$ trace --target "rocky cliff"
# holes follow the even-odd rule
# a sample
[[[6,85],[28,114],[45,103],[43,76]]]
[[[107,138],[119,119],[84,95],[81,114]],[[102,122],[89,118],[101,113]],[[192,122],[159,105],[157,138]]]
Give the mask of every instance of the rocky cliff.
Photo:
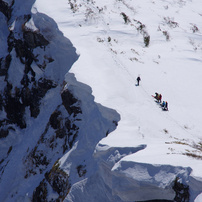
[[[39,201],[63,200],[68,193],[72,183],[68,174],[58,167],[60,164],[58,160],[66,153],[81,142],[88,141],[89,145],[83,148],[84,152],[92,153],[95,145],[101,138],[106,136],[106,134],[115,129],[119,116],[115,115],[113,120],[109,120],[102,116],[101,107],[95,103],[89,87],[77,82],[73,74],[67,74],[72,65],[79,57],[71,43],[58,29],[54,21],[47,16],[39,13],[34,14],[30,11],[34,1],[28,1],[25,3],[22,1],[6,1],[0,0],[0,36],[1,40],[0,63],[0,146],[1,150],[0,159],[0,201],[22,201],[26,200]],[[79,178],[87,174],[87,170],[85,161],[87,157],[80,155],[80,160],[73,162],[73,169]],[[94,130],[88,133],[83,129],[91,128],[95,123],[98,131]]]

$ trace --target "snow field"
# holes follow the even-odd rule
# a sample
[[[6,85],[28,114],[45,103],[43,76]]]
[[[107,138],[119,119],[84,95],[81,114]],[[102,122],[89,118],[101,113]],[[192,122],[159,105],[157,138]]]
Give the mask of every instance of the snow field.
[[[73,11],[67,1],[62,1],[58,4],[51,0],[46,8],[47,0],[41,0],[34,3],[37,10],[50,16],[57,22],[59,28],[72,42],[80,56],[78,60],[70,70],[78,80],[92,87],[93,94],[96,102],[115,110],[120,114],[121,119],[116,130],[99,142],[110,147],[136,147],[142,144],[147,145],[146,148],[134,154],[126,156],[114,166],[114,170],[124,162],[138,163],[149,164],[178,166],[186,168],[184,174],[202,178],[201,171],[202,167],[198,159],[182,155],[186,153],[201,155],[201,151],[193,145],[200,145],[201,139],[201,131],[202,109],[201,105],[196,103],[201,100],[201,93],[202,89],[201,80],[202,73],[201,66],[201,55],[202,45],[200,41],[202,27],[200,23],[201,19],[200,0],[190,1],[136,1],[96,1],[92,4],[81,0],[77,2],[76,11]],[[162,100],[168,101],[169,111],[164,113],[152,97],[156,91],[163,96]],[[149,47],[145,47],[142,33],[137,29],[140,25],[137,20],[146,26],[144,30],[150,37]],[[131,21],[125,25],[121,12],[125,13]],[[139,88],[135,86],[138,74],[142,78]],[[199,32],[193,32],[194,25],[199,28]],[[119,173],[124,172],[122,166]],[[125,174],[135,173],[130,171]],[[188,167],[192,167],[192,173]],[[142,178],[146,177],[144,172]],[[100,12],[98,8],[103,8]],[[166,32],[168,37],[166,41]]]

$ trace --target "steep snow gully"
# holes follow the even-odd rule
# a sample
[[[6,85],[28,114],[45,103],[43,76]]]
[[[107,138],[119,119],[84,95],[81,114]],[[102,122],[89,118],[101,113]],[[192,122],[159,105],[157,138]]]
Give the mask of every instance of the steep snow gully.
[[[52,0],[0,0],[0,38],[1,42],[0,61],[0,201],[6,202],[37,201],[95,202],[173,201],[202,202],[202,166],[201,115],[198,111],[201,107],[195,108],[192,99],[188,97],[180,107],[176,100],[184,99],[188,89],[191,95],[200,90],[201,61],[200,24],[202,14],[199,0],[191,1],[174,0],[170,2],[151,0],[111,0],[62,0],[58,1]],[[150,96],[157,90],[166,95],[173,108],[168,112],[163,112]],[[193,87],[191,82],[186,84],[188,76],[192,76],[198,85]],[[136,77],[139,73],[142,79],[139,86],[135,87]],[[196,20],[193,22],[186,18],[187,13]],[[195,66],[194,71],[189,66]],[[182,76],[176,79],[176,74]]]

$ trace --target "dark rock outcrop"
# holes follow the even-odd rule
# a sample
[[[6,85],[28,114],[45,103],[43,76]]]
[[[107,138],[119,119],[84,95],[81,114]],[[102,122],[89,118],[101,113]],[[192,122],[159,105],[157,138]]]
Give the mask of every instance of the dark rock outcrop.
[[[69,177],[64,171],[59,168],[59,165],[57,161],[53,166],[51,170],[45,174],[45,178],[40,182],[39,186],[35,189],[33,193],[32,202],[39,202],[39,201],[43,202],[48,201],[47,199],[48,191],[47,187],[49,186],[53,189],[54,193],[57,193],[57,196],[53,196],[55,197],[51,199],[49,198],[50,201],[63,201],[66,196],[68,193],[70,188]]]
[[[62,105],[58,106],[57,108],[51,115],[45,129],[37,143],[34,149],[30,151],[30,152],[24,160],[24,164],[26,168],[25,178],[29,177],[29,176],[43,173],[51,164],[53,156],[57,158],[63,154],[69,149],[71,149],[77,137],[78,132],[79,128],[75,122],[76,120],[78,124],[77,114],[81,113],[81,109],[79,106],[79,101],[74,97],[72,93],[67,90],[61,94],[63,94],[63,96],[68,92],[66,99],[67,103],[73,103],[77,105],[76,110],[73,115],[73,120],[70,113],[69,115],[68,111],[65,112],[66,108]],[[53,150],[60,150],[62,146],[62,153],[60,152],[54,155],[52,154]],[[72,107],[70,105],[68,109]]]
[[[14,0],[12,2],[10,6],[7,2],[6,2],[2,0],[0,0],[0,12],[1,12],[6,16],[8,20],[11,18],[12,9],[13,3],[14,5]]]
[[[190,195],[189,192],[189,186],[187,185],[185,185],[179,181],[179,178],[177,177],[174,182],[173,189],[175,191],[176,195],[174,199],[175,202],[189,202]]]
[[[45,180],[45,178],[41,183],[40,181],[40,185],[34,190],[33,199],[32,197],[32,202],[44,202],[48,200],[46,200],[48,191],[47,190],[47,184]]]
[[[33,63],[36,63],[41,69],[41,65],[38,62],[37,58],[38,56],[33,53],[33,49],[37,47],[44,49],[49,43],[44,37],[41,33],[25,29],[25,24],[31,17],[31,15],[24,15],[24,22],[22,25],[22,39],[18,38],[16,39],[13,31],[11,30],[7,40],[8,50],[8,54],[6,57],[0,58],[0,76],[4,76],[5,80],[7,84],[3,92],[0,92],[0,110],[5,109],[7,116],[7,123],[16,124],[21,128],[26,128],[26,121],[24,118],[25,108],[29,106],[31,117],[36,118],[40,111],[40,100],[44,97],[48,90],[57,86],[54,82],[49,79],[44,78],[36,79],[36,74],[32,67]],[[22,77],[20,82],[22,86],[21,88],[13,86],[8,74],[9,69],[13,59],[12,57],[13,53],[10,53],[15,49],[16,57],[21,61],[20,67],[14,67],[17,68],[24,68],[24,74]],[[9,5],[3,1],[0,1],[0,12],[3,12],[9,21],[12,12],[11,5],[9,8]],[[46,60],[45,64],[46,64],[48,59],[43,58]],[[50,63],[54,60],[48,60]]]
[[[77,101],[77,99],[69,92],[71,91],[65,90],[64,90],[61,95],[62,97],[63,104],[70,115],[71,115],[73,112],[75,117],[78,113],[82,113],[81,112],[80,108],[76,105]]]

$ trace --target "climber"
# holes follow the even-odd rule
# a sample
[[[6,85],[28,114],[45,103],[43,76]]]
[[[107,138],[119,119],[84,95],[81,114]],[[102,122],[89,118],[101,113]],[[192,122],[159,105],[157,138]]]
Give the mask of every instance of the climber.
[[[154,95],[151,96],[158,100],[159,96],[159,95],[156,91],[155,93],[155,97]]]
[[[164,108],[163,109],[163,110],[168,111],[168,102],[166,100]]]
[[[157,100],[159,100],[157,101],[161,103],[162,95],[160,94]]]
[[[162,108],[166,107],[165,106],[165,101],[163,101],[161,105]]]
[[[140,83],[141,79],[139,75],[136,80],[137,80],[137,86],[139,86],[139,81]]]

